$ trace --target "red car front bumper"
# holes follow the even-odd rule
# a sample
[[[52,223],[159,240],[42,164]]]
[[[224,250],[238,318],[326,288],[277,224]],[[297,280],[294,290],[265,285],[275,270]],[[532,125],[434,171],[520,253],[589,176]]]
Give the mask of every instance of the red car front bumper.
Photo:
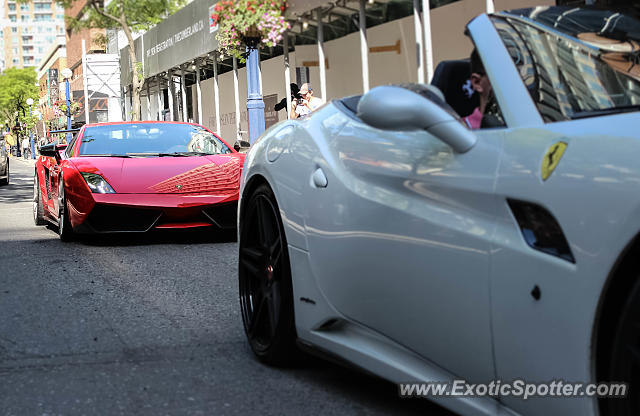
[[[145,232],[152,229],[210,227],[216,227],[222,229],[233,229],[236,225],[238,195],[212,196],[208,195],[172,194],[92,194],[89,198],[84,195],[69,196],[69,211],[71,223],[75,232],[84,233]]]

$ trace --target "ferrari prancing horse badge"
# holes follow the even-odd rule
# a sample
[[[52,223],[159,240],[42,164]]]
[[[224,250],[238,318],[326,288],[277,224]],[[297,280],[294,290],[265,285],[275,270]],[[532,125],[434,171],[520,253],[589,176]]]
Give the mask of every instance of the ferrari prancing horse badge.
[[[567,146],[567,143],[563,142],[558,142],[551,145],[546,152],[543,158],[541,166],[541,176],[544,182],[549,178],[559,163],[559,162],[562,157]]]

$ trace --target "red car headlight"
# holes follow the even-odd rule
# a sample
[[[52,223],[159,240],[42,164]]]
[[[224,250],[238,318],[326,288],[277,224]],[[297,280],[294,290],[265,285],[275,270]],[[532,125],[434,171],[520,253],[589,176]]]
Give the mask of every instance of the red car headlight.
[[[90,189],[92,193],[99,193],[103,194],[110,193],[116,193],[113,189],[103,177],[97,174],[84,172],[80,172],[83,178],[87,184]]]

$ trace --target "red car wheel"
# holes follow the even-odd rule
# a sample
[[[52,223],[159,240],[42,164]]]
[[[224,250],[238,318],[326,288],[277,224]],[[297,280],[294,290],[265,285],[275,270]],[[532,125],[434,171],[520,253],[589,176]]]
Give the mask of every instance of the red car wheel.
[[[43,206],[41,197],[40,192],[40,188],[37,170],[34,178],[33,199],[33,213],[35,225],[44,225],[45,223]]]
[[[59,210],[58,219],[58,230],[61,241],[72,241],[74,238],[74,233],[69,219],[67,203],[66,197],[64,191],[64,185],[61,179],[60,181],[58,199]]]

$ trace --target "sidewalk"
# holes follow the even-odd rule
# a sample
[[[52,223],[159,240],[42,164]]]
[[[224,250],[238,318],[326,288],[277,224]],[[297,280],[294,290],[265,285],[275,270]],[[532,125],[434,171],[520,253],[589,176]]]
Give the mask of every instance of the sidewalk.
[[[15,162],[17,162],[15,161],[33,166],[34,166],[37,159],[25,159],[21,157],[17,157],[10,155],[9,158],[9,162],[10,164]]]

